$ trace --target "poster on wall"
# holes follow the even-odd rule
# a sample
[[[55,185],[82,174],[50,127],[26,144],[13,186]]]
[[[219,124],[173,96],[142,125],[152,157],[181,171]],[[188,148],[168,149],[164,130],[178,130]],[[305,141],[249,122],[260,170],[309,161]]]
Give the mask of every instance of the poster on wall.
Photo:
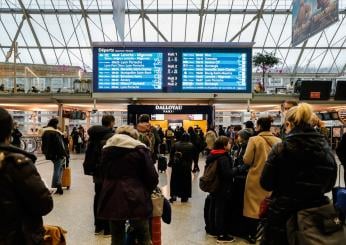
[[[302,42],[334,23],[338,21],[338,0],[294,0],[293,4],[292,13],[292,46],[296,46]]]

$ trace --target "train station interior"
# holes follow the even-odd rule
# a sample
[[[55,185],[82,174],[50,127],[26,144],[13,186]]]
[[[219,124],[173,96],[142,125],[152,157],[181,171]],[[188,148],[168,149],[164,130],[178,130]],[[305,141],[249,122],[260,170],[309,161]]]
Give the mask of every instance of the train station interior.
[[[0,0],[0,108],[6,110],[13,119],[13,132],[20,132],[16,144],[12,133],[10,140],[15,147],[38,158],[33,164],[51,194],[53,209],[42,217],[47,236],[47,225],[62,227],[60,233],[65,241],[57,244],[86,245],[122,245],[145,244],[161,245],[258,244],[297,245],[306,243],[294,243],[293,235],[281,230],[285,241],[268,238],[271,219],[260,218],[258,213],[264,204],[257,203],[256,217],[246,216],[247,188],[255,157],[247,164],[242,154],[248,155],[249,145],[241,150],[243,134],[251,124],[254,131],[246,139],[252,143],[264,127],[259,124],[263,118],[271,120],[267,132],[284,146],[291,142],[289,131],[302,125],[286,116],[295,108],[308,104],[312,113],[308,123],[316,134],[323,135],[323,157],[332,153],[333,171],[332,186],[319,190],[339,215],[331,220],[338,221],[334,230],[316,235],[321,239],[315,244],[326,244],[323,239],[340,241],[332,244],[346,244],[345,220],[346,212],[345,166],[346,160],[346,0],[85,0]],[[87,173],[85,166],[94,138],[87,133],[105,123],[103,118],[112,118],[112,135],[102,143],[95,159],[103,164],[111,140],[119,134],[145,146],[152,160],[162,198],[169,207],[170,222],[163,221],[163,210],[158,217],[143,217],[110,218],[104,228],[99,228],[93,215],[102,216],[102,201],[93,196],[102,189],[102,200],[115,199],[132,215],[140,206],[126,206],[127,201],[121,199],[135,191],[105,177],[111,174],[105,170],[100,185],[94,174]],[[220,195],[202,189],[201,182],[206,176],[210,157],[219,150],[214,144],[222,135],[228,138],[224,151],[229,159],[229,174],[220,181],[231,185],[226,202],[211,211],[207,201],[218,203]],[[53,118],[59,120],[55,129],[61,137],[66,154],[57,185],[54,184],[57,162],[47,157],[44,135]],[[184,135],[193,147],[195,154],[189,161],[187,195],[174,193],[175,186],[183,186],[186,181],[176,177],[178,143],[184,142]],[[274,158],[275,145],[264,141],[256,152],[267,150],[256,180],[258,186],[262,185],[265,170]],[[303,168],[314,181],[328,174],[314,169],[321,158],[305,159],[309,169]],[[143,219],[148,225],[149,241],[143,242],[131,222]],[[120,220],[124,221],[124,242],[119,244],[114,224]],[[279,187],[274,185],[271,190],[264,188],[268,197],[277,198]],[[236,171],[242,171],[244,190],[237,186]],[[298,202],[292,215],[316,206],[307,205],[299,206]],[[0,185],[2,185],[2,155],[4,141],[0,145]],[[303,146],[299,152],[301,158],[315,149]],[[68,184],[64,187],[62,174],[69,168]],[[25,244],[5,242],[7,234],[0,233],[0,244]],[[149,198],[148,210],[152,213],[152,189],[145,198]],[[211,147],[207,138],[211,130],[216,135]],[[144,134],[140,126],[143,122],[151,126]],[[242,224],[233,221],[236,208]],[[261,192],[254,191],[255,199],[263,199]],[[269,213],[274,205],[268,202],[266,207]],[[112,215],[118,214],[119,210],[110,208]],[[299,182],[299,173],[290,179]],[[112,161],[116,166],[118,159],[116,154]],[[0,210],[5,202],[0,196]],[[248,231],[255,224],[255,234]],[[142,168],[136,174],[146,175]],[[137,138],[131,132],[125,130],[136,130]],[[227,171],[218,169],[223,177]],[[114,193],[108,189],[113,182]],[[114,197],[116,191],[124,196]],[[299,189],[289,195],[298,195]],[[138,161],[144,164],[146,157]],[[309,142],[304,136],[302,141]]]

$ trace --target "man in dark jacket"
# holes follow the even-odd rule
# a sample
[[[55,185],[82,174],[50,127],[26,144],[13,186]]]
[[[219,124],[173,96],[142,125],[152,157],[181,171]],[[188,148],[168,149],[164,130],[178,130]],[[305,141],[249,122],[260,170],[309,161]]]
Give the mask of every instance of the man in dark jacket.
[[[195,154],[195,149],[193,145],[190,141],[190,137],[188,133],[184,133],[181,138],[181,140],[174,144],[171,150],[170,155],[169,166],[172,166],[172,170],[170,184],[170,193],[171,197],[170,202],[176,201],[176,197],[180,197],[182,202],[187,202],[191,196],[192,192],[191,174],[191,170],[193,158]]]
[[[47,127],[43,128],[42,133],[42,152],[45,156],[47,160],[51,160],[54,164],[54,168],[52,182],[52,187],[57,189],[57,193],[62,195],[63,193],[61,183],[61,179],[63,168],[65,163],[65,159],[68,155],[63,140],[63,133],[58,130],[58,124],[59,122],[57,118],[52,118],[48,123]]]
[[[134,228],[134,233],[139,244],[146,245],[151,244],[149,229],[149,219],[152,214],[152,209],[151,194],[158,183],[158,175],[151,160],[150,153],[146,146],[138,140],[138,132],[132,126],[121,126],[116,130],[116,134],[109,138],[103,149],[101,162],[104,167],[105,174],[99,201],[98,212],[98,217],[107,220],[111,221],[112,244],[125,244],[125,221],[129,220],[132,228]]]
[[[93,210],[94,210],[94,216],[95,234],[100,234],[103,230],[105,235],[110,235],[109,222],[107,221],[97,219],[97,206],[102,185],[103,179],[101,161],[100,162],[101,156],[102,148],[106,143],[107,140],[115,134],[113,129],[115,121],[114,116],[110,115],[104,115],[102,118],[102,126],[96,125],[88,129],[88,133],[89,137],[85,158],[83,165],[84,169],[84,173],[87,175],[92,175],[94,182],[95,186],[94,190],[95,190]]]
[[[53,208],[53,201],[49,191],[43,182],[33,163],[36,161],[36,157],[33,155],[10,145],[10,140],[13,122],[12,118],[8,112],[0,107],[0,200],[0,244],[22,245],[29,244],[40,244],[43,240],[44,232],[42,216],[48,214]]]
[[[346,183],[346,133],[344,133],[340,141],[336,150],[336,153],[340,161],[343,166],[344,170],[344,183]]]

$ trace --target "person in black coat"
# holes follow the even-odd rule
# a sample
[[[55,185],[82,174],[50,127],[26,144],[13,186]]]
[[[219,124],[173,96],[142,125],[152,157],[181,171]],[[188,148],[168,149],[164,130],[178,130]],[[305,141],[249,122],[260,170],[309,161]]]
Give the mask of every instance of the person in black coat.
[[[49,191],[42,180],[34,164],[37,158],[33,155],[10,145],[10,140],[13,122],[9,113],[4,109],[0,107],[0,200],[0,244],[18,245],[35,244],[40,244],[43,242],[44,232],[42,216],[48,214],[53,208],[53,200]]]
[[[98,218],[110,221],[110,225],[112,238],[112,245],[125,244],[125,224],[126,220],[130,220],[130,224],[134,229],[134,233],[139,244],[147,245],[151,244],[149,229],[149,219],[152,215],[152,207],[151,194],[158,183],[158,175],[152,162],[149,149],[144,144],[137,140],[139,136],[138,131],[131,126],[121,126],[116,130],[116,134],[109,138],[102,151],[101,163],[103,167],[104,177],[98,205]]]
[[[193,158],[195,153],[195,149],[193,145],[190,141],[190,137],[187,133],[183,133],[181,137],[181,141],[176,142],[173,146],[171,150],[169,164],[172,168],[170,183],[170,202],[173,203],[177,197],[180,197],[182,202],[187,202],[191,195],[192,189],[192,185],[191,170]]]
[[[94,202],[93,206],[94,216],[95,234],[99,234],[103,231],[105,236],[110,234],[109,222],[103,220],[97,219],[97,214],[98,202],[100,194],[102,187],[103,178],[101,160],[101,156],[102,148],[106,143],[107,140],[114,135],[113,127],[114,127],[115,120],[114,116],[110,115],[104,115],[102,118],[102,125],[97,125],[93,126],[88,129],[88,133],[89,137],[83,165],[85,174],[93,176],[95,195],[94,196]]]
[[[188,131],[190,138],[191,142],[194,146],[195,149],[193,158],[194,166],[192,172],[195,173],[200,171],[198,164],[200,151],[201,151],[201,143],[202,143],[199,136],[194,130],[191,126],[190,128],[189,126]]]
[[[63,169],[65,162],[65,158],[67,158],[68,154],[65,148],[65,145],[63,141],[63,133],[58,130],[58,124],[59,122],[57,118],[52,118],[48,123],[47,127],[42,129],[42,152],[45,156],[47,160],[51,160],[53,162],[54,166],[52,182],[52,187],[57,189],[57,194],[64,194],[61,186],[61,180]]]
[[[241,167],[233,167],[232,160],[229,155],[229,153],[231,146],[229,140],[226,136],[219,136],[215,142],[213,149],[207,157],[206,162],[206,166],[213,164],[217,164],[217,173],[219,181],[219,186],[217,190],[211,194],[215,202],[215,222],[217,237],[218,235],[217,242],[230,242],[235,241],[233,237],[228,235],[229,231],[231,212],[231,199],[233,188],[233,177],[241,171]]]
[[[344,183],[346,183],[346,133],[344,133],[342,137],[340,142],[339,143],[337,148],[336,149],[336,153],[340,161],[343,166],[344,170]]]
[[[18,126],[18,125],[15,121],[13,130],[12,135],[12,142],[11,144],[19,148],[21,147],[21,141],[22,133],[19,131]]]
[[[337,174],[337,167],[333,153],[324,136],[314,130],[311,124],[311,120],[313,113],[311,106],[305,103],[302,103],[297,106],[293,107],[287,112],[285,120],[286,136],[284,142],[275,144],[269,156],[261,176],[260,183],[263,188],[268,191],[272,191],[271,200],[268,210],[265,216],[264,236],[260,244],[267,245],[283,245],[288,244],[286,232],[286,226],[287,220],[299,210],[318,207],[329,202],[324,194],[330,192],[334,186]]]

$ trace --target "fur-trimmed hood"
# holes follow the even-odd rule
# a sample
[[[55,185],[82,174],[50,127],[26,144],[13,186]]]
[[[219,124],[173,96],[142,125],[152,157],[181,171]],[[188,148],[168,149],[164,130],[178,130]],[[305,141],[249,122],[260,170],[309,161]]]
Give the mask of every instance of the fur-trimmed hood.
[[[116,134],[107,140],[107,141],[104,147],[102,148],[112,147],[116,147],[132,149],[136,148],[138,146],[142,146],[146,147],[146,145],[135,139],[127,135],[123,134]]]
[[[41,136],[47,131],[53,131],[57,132],[62,135],[64,134],[59,130],[52,127],[43,127],[45,128],[40,128],[38,132],[39,136]]]

